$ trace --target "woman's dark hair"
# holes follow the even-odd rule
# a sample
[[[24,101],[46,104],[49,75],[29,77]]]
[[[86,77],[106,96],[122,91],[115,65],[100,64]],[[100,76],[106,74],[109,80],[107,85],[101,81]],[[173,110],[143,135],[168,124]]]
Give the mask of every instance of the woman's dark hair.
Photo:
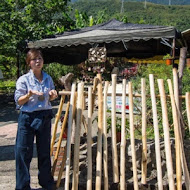
[[[30,61],[33,59],[34,59],[40,55],[43,59],[43,57],[42,52],[40,50],[36,49],[30,49],[27,54],[26,57],[26,62],[29,66]]]

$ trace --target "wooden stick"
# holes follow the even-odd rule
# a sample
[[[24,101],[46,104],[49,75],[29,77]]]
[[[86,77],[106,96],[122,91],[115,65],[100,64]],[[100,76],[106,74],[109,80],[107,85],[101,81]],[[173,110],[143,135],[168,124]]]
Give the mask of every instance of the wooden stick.
[[[189,129],[189,134],[190,132],[190,92],[186,92],[186,105],[187,117]]]
[[[165,94],[164,83],[163,79],[158,79],[158,81],[159,91],[161,96],[160,101],[161,99],[162,114],[162,118],[164,134],[164,142],[165,146],[166,160],[167,171],[168,175],[169,189],[175,189],[174,179],[173,172],[173,166],[171,150],[170,142],[169,125],[168,117],[167,106],[166,98]]]
[[[98,136],[97,149],[96,166],[96,182],[95,187],[96,185],[96,190],[100,190],[101,188],[101,184],[102,168],[102,137],[103,121],[103,100],[102,85],[102,81],[101,74],[97,74],[97,78],[99,79],[98,84],[98,116]]]
[[[119,178],[118,163],[117,145],[116,142],[117,144],[116,135],[116,84],[117,76],[116,74],[112,74],[112,100],[111,117],[112,115],[111,124],[112,140],[112,161],[113,167],[112,165],[113,169],[113,181],[114,183],[118,183],[119,182]]]
[[[73,83],[72,85],[70,101],[69,116],[68,122],[67,135],[67,150],[66,167],[65,184],[65,190],[69,190],[70,173],[70,163],[71,147],[71,135],[73,119],[74,104],[76,85],[76,83]]]
[[[168,79],[167,81],[168,83],[169,91],[171,99],[172,112],[173,118],[174,127],[175,141],[175,145],[176,161],[176,178],[177,186],[177,190],[182,190],[182,178],[181,163],[180,154],[181,156],[180,144],[179,127],[179,119],[175,105],[175,100],[173,92],[172,84],[171,79]]]
[[[68,115],[70,102],[68,102],[67,105],[65,114],[61,129],[61,133],[60,134],[58,143],[56,153],[54,157],[54,160],[52,168],[52,176],[54,176],[54,174],[56,167],[58,157],[61,145],[63,138],[63,134],[65,130],[66,124],[68,119]]]
[[[146,133],[147,123],[146,116],[147,112],[146,101],[146,82],[144,78],[142,78],[141,81],[141,88],[142,104],[142,164],[141,162],[142,171],[141,182],[142,184],[146,184],[147,182],[146,183],[147,171],[147,138]]]
[[[131,147],[132,157],[133,173],[134,189],[137,190],[139,189],[138,186],[137,168],[136,161],[135,143],[134,129],[134,125],[133,110],[133,97],[132,82],[128,82],[129,94],[129,113],[130,129],[130,135]]]
[[[78,190],[78,184],[79,166],[79,154],[80,140],[81,126],[82,120],[83,102],[84,83],[82,82],[78,84],[78,89],[77,106],[77,116],[76,123],[75,136],[74,153],[74,158],[73,171],[73,175],[72,190]]]
[[[104,190],[108,190],[108,156],[107,139],[107,94],[109,83],[108,81],[105,82],[104,91],[104,98],[103,115],[103,156],[104,172]]]
[[[95,98],[97,90],[98,81],[99,81],[97,77],[94,78],[92,93],[92,114],[93,112],[94,108],[93,110],[95,102]]]
[[[92,141],[92,128],[91,130],[92,126],[92,87],[88,87],[88,117],[87,134],[87,160],[88,164],[87,171],[87,188],[85,189],[90,190],[92,190],[92,147],[91,149],[92,143],[91,145]]]
[[[62,176],[65,165],[66,160],[67,156],[66,151],[67,153],[67,147],[65,146],[64,154],[62,159],[61,168],[60,168],[57,180],[56,184],[56,188],[59,188],[61,181]]]
[[[120,190],[122,190],[126,189],[125,174],[125,155],[126,139],[126,131],[125,133],[126,127],[126,79],[123,79],[123,83],[122,87],[123,85],[122,92],[122,118],[121,133],[121,137],[120,154]]]
[[[75,130],[76,126],[75,128],[76,124],[76,106],[77,96],[77,92],[75,92],[74,102],[73,109],[73,121],[71,135],[71,144],[74,144],[75,138]]]
[[[155,149],[156,159],[157,171],[158,187],[159,190],[163,190],[162,172],[161,163],[160,145],[159,134],[159,129],[158,122],[157,111],[156,100],[155,93],[154,82],[154,78],[153,74],[150,74],[149,77],[150,87],[151,99],[152,103],[153,119],[154,130],[155,138]]]
[[[55,143],[57,128],[58,124],[61,114],[63,106],[65,99],[65,95],[62,95],[61,98],[57,114],[56,113],[54,128],[53,135],[52,136],[50,153],[51,157],[53,153],[53,147]]]

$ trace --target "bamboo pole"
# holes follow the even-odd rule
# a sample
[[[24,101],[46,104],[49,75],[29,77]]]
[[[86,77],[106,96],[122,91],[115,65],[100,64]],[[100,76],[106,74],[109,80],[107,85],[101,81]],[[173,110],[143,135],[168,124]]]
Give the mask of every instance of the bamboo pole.
[[[65,147],[64,154],[62,159],[61,168],[60,168],[57,180],[56,184],[56,188],[59,188],[61,181],[62,176],[65,165],[67,154],[66,155],[67,149],[66,145]]]
[[[94,189],[98,190],[101,190],[101,184],[102,168],[102,137],[103,121],[103,100],[102,85],[102,81],[101,74],[97,74],[97,78],[99,79],[97,89],[98,87],[98,136],[97,149],[96,166],[96,185],[95,183],[96,188]]]
[[[104,190],[108,190],[108,156],[107,139],[107,94],[109,83],[108,81],[105,82],[104,91],[104,98],[103,115],[103,158],[104,174]]]
[[[84,101],[83,97],[84,87],[84,83],[82,82],[78,84],[78,89],[77,106],[77,114],[76,123],[75,136],[74,153],[74,158],[73,171],[73,175],[72,190],[78,190],[78,184],[79,166],[79,156],[80,140],[81,126],[82,120],[83,102]]]
[[[175,105],[175,100],[173,92],[172,84],[171,79],[168,79],[167,81],[168,83],[169,91],[171,99],[172,112],[173,118],[174,127],[175,141],[175,145],[176,161],[176,178],[177,186],[177,190],[182,190],[182,178],[181,163],[180,154],[181,156],[180,144],[179,127],[179,119]]]
[[[135,143],[134,129],[134,125],[133,108],[133,97],[132,82],[128,82],[129,94],[129,113],[130,129],[130,139],[131,145],[132,159],[133,173],[134,189],[134,190],[138,190],[139,189],[138,186],[137,168],[136,161]]]
[[[111,117],[112,115],[111,124],[112,140],[112,156],[113,172],[113,181],[114,183],[118,183],[119,182],[119,178],[118,163],[118,161],[117,147],[116,142],[117,144],[116,136],[116,82],[117,76],[116,74],[112,74],[112,102]]]
[[[186,105],[187,117],[189,129],[189,134],[190,132],[190,92],[186,92]]]
[[[74,83],[72,84],[71,93],[70,101],[69,116],[68,122],[67,135],[67,151],[66,166],[65,183],[65,190],[69,190],[69,186],[70,174],[70,163],[71,147],[71,135],[73,119],[74,104],[76,85],[76,83]]]
[[[147,110],[146,103],[146,82],[144,78],[142,78],[141,81],[141,94],[142,100],[141,98],[142,102],[142,161],[141,165],[142,171],[141,182],[142,184],[146,184],[147,182],[146,183],[147,171],[147,142],[146,131],[147,125],[146,114]]]
[[[89,190],[92,190],[92,150],[91,146],[92,140],[92,87],[88,87],[88,117],[87,134],[87,159],[88,163],[87,172],[87,188],[85,189]]]
[[[55,142],[57,129],[58,124],[61,114],[63,106],[65,99],[65,95],[61,95],[61,98],[57,114],[56,113],[54,128],[52,137],[51,142],[51,148],[50,151],[51,149],[50,154],[52,157],[53,151],[53,147]]]
[[[63,138],[63,134],[65,130],[66,124],[68,119],[68,115],[70,102],[68,102],[67,105],[65,114],[61,129],[61,133],[60,134],[58,143],[56,153],[54,157],[54,160],[52,168],[52,176],[54,176],[54,174],[56,166],[59,153],[61,145]]]
[[[162,118],[164,134],[165,154],[166,152],[166,162],[168,177],[169,189],[174,190],[175,188],[173,172],[173,166],[171,150],[170,142],[169,125],[168,117],[167,106],[166,98],[165,94],[164,83],[163,79],[158,79],[158,84],[161,97],[160,100],[161,100],[162,114]]]
[[[75,128],[76,124],[76,108],[77,96],[77,92],[75,92],[74,102],[73,109],[73,121],[72,125],[71,138],[71,144],[74,144],[75,138],[75,130],[76,126]]]
[[[125,179],[125,155],[126,139],[126,111],[125,113],[126,109],[126,79],[123,79],[123,83],[122,87],[123,85],[122,94],[122,120],[121,133],[121,137],[120,154],[120,190],[125,190],[126,188],[125,189],[126,184]]]
[[[150,74],[149,77],[150,87],[151,99],[152,103],[153,119],[154,130],[155,138],[155,149],[156,159],[157,171],[158,187],[159,190],[163,190],[162,172],[161,163],[160,145],[159,134],[158,120],[157,113],[156,99],[155,94],[154,82],[154,78],[153,74]]]

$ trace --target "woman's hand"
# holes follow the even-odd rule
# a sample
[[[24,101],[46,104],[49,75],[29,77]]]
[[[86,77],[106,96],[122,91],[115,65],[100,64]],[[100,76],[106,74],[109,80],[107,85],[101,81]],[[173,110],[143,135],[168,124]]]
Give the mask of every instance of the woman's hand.
[[[49,93],[49,100],[51,101],[58,97],[57,92],[56,90],[50,90]]]
[[[40,96],[43,95],[43,92],[36,91],[30,90],[29,89],[28,93],[22,96],[18,99],[18,103],[20,106],[25,104],[25,103],[29,101],[29,99],[32,95],[36,95]]]

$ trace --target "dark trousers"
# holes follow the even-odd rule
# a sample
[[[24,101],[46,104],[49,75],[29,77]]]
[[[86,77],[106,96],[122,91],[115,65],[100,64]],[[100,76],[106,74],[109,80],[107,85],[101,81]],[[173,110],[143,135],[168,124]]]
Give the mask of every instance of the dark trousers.
[[[16,169],[16,190],[30,190],[30,172],[29,174],[30,165],[31,159],[32,161],[33,151],[34,138],[36,135],[36,141],[38,161],[38,174],[39,184],[44,188],[48,190],[52,190],[53,186],[53,178],[51,174],[51,167],[50,148],[51,132],[51,128],[52,110],[44,110],[42,111],[36,111],[31,113],[23,112],[21,111],[19,116],[18,123],[18,129],[17,133],[15,149]]]

